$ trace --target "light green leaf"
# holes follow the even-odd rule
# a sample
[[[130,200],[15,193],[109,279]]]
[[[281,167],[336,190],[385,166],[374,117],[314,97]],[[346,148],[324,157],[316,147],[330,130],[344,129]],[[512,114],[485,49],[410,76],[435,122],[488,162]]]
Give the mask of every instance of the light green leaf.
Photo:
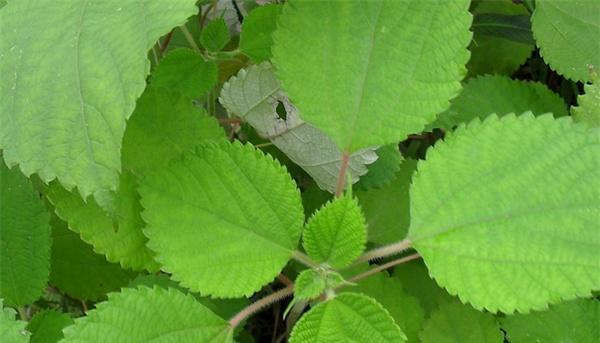
[[[586,295],[600,287],[600,241],[596,219],[600,213],[597,191],[600,187],[600,169],[597,162],[600,154],[599,134],[581,125],[573,124],[570,118],[553,119],[550,114],[535,118],[530,112],[518,117],[509,114],[500,119],[492,115],[483,122],[475,121],[451,134],[429,151],[425,162],[420,163],[411,190],[411,223],[409,238],[426,263],[432,276],[452,294],[457,294],[478,309],[485,308],[493,312],[500,310],[507,313],[545,308],[547,304]]]
[[[323,263],[336,269],[346,267],[356,259],[365,249],[366,239],[367,234],[365,220],[357,200],[346,194],[327,203],[310,218],[303,233],[303,246],[310,257],[319,263]]]
[[[69,228],[80,235],[82,240],[93,246],[96,252],[105,255],[108,261],[118,263],[124,268],[139,270],[145,269],[152,272],[159,269],[159,265],[154,260],[154,253],[146,247],[147,239],[142,232],[144,223],[140,215],[141,207],[136,189],[137,183],[132,173],[127,172],[121,175],[119,189],[115,197],[117,201],[117,220],[116,224],[96,203],[93,198],[85,202],[76,194],[70,193],[55,182],[50,185],[47,196],[50,201],[55,207],[58,216],[69,223]]]
[[[65,338],[62,343],[79,342],[140,343],[145,342],[168,343],[172,342],[185,343],[233,342],[232,337],[232,330],[227,321],[221,318],[199,303],[190,295],[186,295],[174,289],[141,287],[137,289],[125,288],[119,293],[109,294],[108,301],[96,305],[96,309],[88,312],[87,316],[76,320],[75,325],[68,327],[64,330]]]
[[[159,37],[180,24],[197,10],[194,0],[153,1],[149,0],[107,0],[101,1],[79,0],[65,1],[43,0],[10,1],[0,12],[0,92],[0,149],[4,149],[4,159],[10,166],[18,163],[24,174],[38,173],[43,181],[47,182],[57,178],[68,190],[76,186],[83,197],[102,190],[116,190],[118,183],[118,173],[120,169],[120,147],[127,119],[133,111],[137,99],[146,85],[145,78],[151,66],[145,55]]]
[[[371,189],[367,191],[357,189],[355,192],[365,216],[368,227],[368,241],[382,245],[389,244],[405,238],[410,224],[409,193],[409,189],[411,178],[416,167],[416,160],[405,160],[400,166],[394,180],[388,185],[379,189]]]
[[[541,54],[550,67],[566,77],[575,81],[590,81],[589,67],[600,68],[600,26],[597,21],[600,13],[600,2],[596,1],[582,0],[563,1],[537,0],[532,19],[532,30]]]
[[[30,334],[25,328],[28,322],[21,321],[16,319],[16,312],[11,308],[3,307],[3,299],[0,299],[0,337],[2,337],[2,343],[28,343]]]
[[[35,314],[28,325],[26,329],[32,333],[31,339],[30,343],[54,343],[63,338],[62,329],[74,323],[73,319],[68,314],[59,312],[54,310],[45,310]]]
[[[238,143],[203,144],[179,161],[163,171],[147,176],[139,190],[145,210],[143,216],[148,225],[145,232],[149,239],[148,247],[157,252],[157,259],[172,276],[184,286],[205,295],[220,297],[249,296],[274,278],[288,261],[296,247],[301,233],[303,218],[300,196],[295,184],[282,166],[250,145],[244,146]]]
[[[299,273],[295,280],[294,285],[294,300],[309,300],[315,298],[319,296],[324,292],[327,287],[326,278],[325,280],[324,274],[320,273],[316,270],[312,269],[308,269]]]
[[[209,140],[215,141],[226,138],[224,132],[214,117],[209,117],[204,109],[194,106],[190,99],[179,94],[162,90],[157,90],[149,87],[139,100],[135,111],[128,123],[123,142],[123,167],[139,175],[144,175],[148,173],[167,166],[170,161],[179,157],[184,153],[192,150],[192,148],[201,142]]]
[[[246,55],[251,58],[254,63],[259,63],[271,58],[272,33],[276,28],[276,20],[281,12],[282,6],[273,4],[258,7],[253,10],[245,17],[242,25],[242,29],[240,37],[240,50]]]
[[[200,42],[204,48],[208,50],[213,52],[217,52],[224,48],[230,39],[230,35],[229,30],[225,21],[221,18],[217,18],[206,25],[201,32],[200,37]]]
[[[504,342],[504,338],[499,326],[496,322],[493,316],[485,312],[480,312],[467,305],[464,305],[457,302],[442,304],[439,309],[435,311],[425,323],[423,330],[420,335],[421,343],[500,343]]]
[[[49,273],[50,246],[51,242],[50,237],[49,214],[45,209],[40,197],[29,180],[19,172],[18,168],[8,169],[4,163],[0,161],[0,298],[4,299],[6,303],[12,306],[22,306],[31,303],[41,296],[47,282]]]
[[[421,329],[424,318],[424,311],[415,297],[409,295],[405,292],[399,279],[389,277],[386,272],[382,272],[358,281],[357,286],[345,288],[345,290],[364,294],[374,299],[381,304],[390,314],[396,323],[407,336],[407,342],[419,342],[418,335]]]
[[[274,62],[283,87],[300,111],[302,119],[327,133],[342,151],[354,152],[362,148],[388,144],[402,140],[410,133],[421,131],[427,123],[433,120],[435,115],[448,107],[448,101],[458,93],[469,55],[466,47],[471,39],[470,24],[472,18],[468,11],[469,1],[433,1],[380,0],[376,1],[290,1],[285,4],[273,37],[274,43],[273,50]]]
[[[388,185],[390,183],[395,179],[400,168],[403,157],[398,148],[398,143],[394,143],[383,146],[377,149],[378,159],[373,164],[369,165],[367,174],[362,176],[357,185],[363,189],[366,190],[373,188],[381,188]]]
[[[127,285],[133,274],[120,268],[118,264],[108,263],[104,257],[95,253],[90,246],[84,243],[77,234],[67,229],[66,224],[53,215],[52,220],[52,235],[53,243],[52,247],[51,264],[50,283],[65,293],[77,299],[98,300],[102,298],[109,292],[117,290],[121,287]]]
[[[345,293],[318,305],[302,316],[295,326],[291,334],[290,343],[333,343],[340,342],[377,343],[406,342],[406,337],[400,328],[395,324],[393,319],[387,311],[375,300],[367,296],[354,293]]]
[[[461,123],[468,123],[476,118],[484,119],[494,112],[500,116],[510,113],[522,113],[529,110],[536,115],[552,112],[556,118],[568,115],[567,107],[563,99],[557,94],[553,92],[541,83],[513,80],[505,76],[493,75],[486,75],[470,79],[466,83],[462,92],[459,96],[451,101],[451,107],[439,115],[437,121],[429,125],[430,128],[437,127],[449,130]]]
[[[587,84],[584,86],[585,94],[578,96],[578,105],[580,106],[570,108],[575,121],[582,122],[591,127],[600,127],[600,79],[596,79],[593,84]]]
[[[506,317],[502,322],[502,327],[507,333],[507,337],[511,343],[527,343],[531,342],[542,343],[567,342],[588,343],[597,343],[600,335],[600,301],[593,299],[579,299],[552,306],[548,310],[541,312],[534,312],[527,314],[518,314]]]
[[[280,88],[280,84],[275,75],[273,66],[266,62],[259,65],[241,70],[237,76],[231,78],[222,88],[220,100],[224,107],[232,114],[241,118],[253,127],[260,136],[269,140],[295,163],[301,167],[316,181],[320,188],[334,193],[341,164],[341,151],[330,138],[321,131],[301,120],[296,108],[291,104]],[[360,176],[368,172],[366,165],[374,162],[377,158],[377,154],[371,149],[364,149],[351,155],[348,166],[353,183],[357,182]],[[286,110],[286,118],[280,118],[276,109],[281,102]]]
[[[152,74],[151,83],[152,87],[163,90],[180,93],[190,98],[197,98],[207,93],[217,83],[217,65],[212,61],[205,61],[197,54],[193,50],[185,48],[180,48],[169,52],[161,61]],[[137,106],[139,107],[139,101]]]

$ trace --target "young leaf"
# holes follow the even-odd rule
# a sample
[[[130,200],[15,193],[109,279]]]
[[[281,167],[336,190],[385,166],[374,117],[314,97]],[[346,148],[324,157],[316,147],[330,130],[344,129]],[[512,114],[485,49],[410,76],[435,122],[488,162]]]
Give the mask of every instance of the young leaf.
[[[259,63],[271,58],[272,33],[276,27],[276,20],[281,12],[282,6],[274,4],[257,7],[253,10],[245,17],[242,25],[242,29],[240,37],[240,50],[251,59],[255,63]]]
[[[382,245],[389,244],[405,238],[410,224],[409,189],[411,178],[416,168],[416,161],[411,159],[403,161],[399,168],[400,169],[395,175],[395,179],[388,185],[382,188],[365,191],[357,189],[355,193],[361,207],[364,213],[368,226],[368,241],[374,243]]]
[[[244,146],[238,143],[204,144],[166,169],[146,177],[139,190],[145,210],[143,216],[148,225],[145,232],[149,238],[148,246],[157,252],[157,259],[172,276],[184,286],[205,295],[220,297],[232,297],[249,296],[277,275],[290,258],[298,243],[304,218],[298,189],[282,166],[250,145]]]
[[[579,106],[570,108],[575,121],[586,123],[590,127],[600,127],[600,79],[596,79],[593,84],[587,84],[584,86],[585,94],[578,96],[578,102]]]
[[[396,177],[400,167],[403,157],[398,148],[398,143],[394,143],[383,146],[377,149],[378,159],[373,164],[369,165],[367,174],[362,176],[360,180],[357,184],[361,189],[366,190],[373,188],[381,188],[392,182]]]
[[[308,269],[299,273],[295,280],[294,285],[294,300],[307,300],[315,298],[322,294],[325,290],[327,286],[326,281],[324,275],[313,269]]]
[[[548,310],[541,312],[534,312],[527,314],[516,314],[505,318],[502,322],[502,327],[507,333],[507,337],[511,343],[526,343],[531,342],[542,343],[565,342],[592,343],[597,342],[600,336],[600,303],[597,299],[579,299],[552,306]]]
[[[36,173],[46,182],[58,178],[68,190],[76,186],[83,197],[102,190],[115,190],[118,183],[121,142],[127,119],[133,111],[136,100],[146,85],[145,78],[150,68],[146,53],[159,37],[197,11],[194,0],[153,1],[147,0],[109,0],[93,2],[86,0],[59,1],[49,0],[12,1],[0,11],[0,76],[0,145],[8,165],[18,164],[25,175]]]
[[[39,195],[34,189],[30,181],[16,168],[8,169],[4,163],[0,161],[0,289],[0,295],[10,306],[21,306],[31,303],[41,296],[48,280],[49,270],[50,248],[51,243],[50,236],[49,215],[45,209]]]
[[[485,312],[480,312],[467,305],[464,305],[457,302],[442,304],[439,309],[434,312],[426,322],[420,336],[422,343],[500,343],[504,342],[504,338],[499,326],[496,322],[493,316]]]
[[[96,305],[96,309],[88,312],[87,316],[77,319],[74,324],[64,330],[65,338],[62,342],[66,343],[87,341],[94,342],[128,343],[139,342],[177,342],[186,343],[233,342],[231,328],[227,322],[196,301],[191,295],[186,295],[172,288],[168,289],[141,287],[137,289],[124,288],[120,293],[109,294],[108,301]]]
[[[424,311],[415,297],[409,295],[405,292],[399,279],[390,277],[384,272],[382,272],[359,281],[356,287],[352,287],[344,288],[350,291],[363,294],[371,297],[381,304],[390,314],[396,323],[407,336],[407,343],[419,342],[418,335],[421,329],[424,319]]]
[[[290,343],[323,343],[346,342],[369,343],[387,343],[396,342],[401,343],[406,342],[406,337],[390,315],[378,302],[367,296],[355,293],[344,293],[332,299],[319,304],[303,316],[294,327],[290,339]]]
[[[154,259],[154,253],[146,247],[147,239],[142,232],[144,223],[140,215],[142,209],[139,200],[139,196],[136,189],[137,183],[132,173],[127,172],[121,175],[119,189],[116,196],[118,208],[117,213],[117,224],[96,204],[93,198],[85,202],[76,194],[70,193],[55,182],[49,186],[47,197],[55,207],[57,215],[63,220],[69,223],[69,228],[80,235],[82,240],[93,246],[96,252],[105,255],[108,261],[118,263],[124,268],[139,270],[157,271],[160,267]]]
[[[596,1],[581,0],[563,1],[537,0],[532,19],[532,30],[541,54],[545,61],[557,72],[574,81],[590,81],[589,67],[600,67],[600,27],[598,23],[598,14],[600,10],[600,2]]]
[[[169,52],[161,61],[152,74],[151,85],[155,88],[164,91],[179,93],[189,98],[197,98],[207,93],[217,83],[217,65],[212,61],[205,61],[197,54],[193,50],[185,48],[180,48]],[[139,101],[137,106],[139,107]]]
[[[221,17],[210,22],[205,26],[201,32],[200,37],[200,42],[204,48],[208,50],[213,52],[217,52],[223,49],[230,39],[230,34],[226,23]]]
[[[301,120],[296,109],[289,101],[281,90],[272,65],[266,62],[256,66],[252,66],[245,70],[241,70],[237,76],[230,79],[222,88],[220,100],[224,107],[231,113],[241,118],[250,124],[257,132],[261,136],[269,140],[295,163],[301,167],[316,181],[320,188],[334,193],[341,164],[341,151],[330,138],[321,131]],[[351,155],[348,166],[353,182],[358,181],[359,177],[367,172],[366,165],[374,162],[378,157],[372,149],[365,149]],[[283,103],[286,113],[286,118],[280,118],[277,112],[278,103]]]
[[[513,80],[505,76],[493,75],[484,75],[467,81],[461,94],[451,101],[451,107],[439,115],[437,121],[431,124],[430,127],[437,127],[449,130],[462,123],[468,123],[476,118],[483,119],[493,113],[500,115],[511,113],[522,113],[529,110],[536,115],[552,112],[556,118],[568,115],[566,104],[562,98],[541,83]]]
[[[303,245],[309,256],[317,262],[324,263],[336,269],[342,268],[349,265],[364,251],[367,234],[365,220],[357,200],[349,195],[344,195],[326,204],[309,219],[303,234]]]
[[[285,4],[273,37],[273,56],[278,75],[286,92],[298,107],[304,120],[327,133],[341,150],[351,153],[363,148],[398,142],[412,132],[418,132],[440,112],[448,107],[448,101],[458,93],[468,57],[466,47],[472,38],[469,29],[472,18],[468,11],[469,1],[419,1],[380,0],[376,1],[290,1]]]
[[[0,337],[2,337],[3,343],[28,343],[30,334],[25,328],[28,322],[21,321],[16,319],[16,312],[12,308],[4,307],[3,304],[3,299],[0,298]]]
[[[127,285],[133,274],[124,270],[117,264],[110,263],[102,256],[95,253],[90,246],[84,243],[77,234],[67,229],[66,224],[53,215],[52,220],[52,245],[51,264],[50,283],[65,293],[77,299],[94,300],[99,300],[109,292],[117,290],[121,287]]]
[[[63,338],[62,329],[74,323],[73,319],[68,314],[59,312],[54,310],[44,310],[35,314],[27,326],[27,330],[32,333],[30,343],[54,343]]]
[[[143,175],[167,166],[170,161],[179,157],[201,142],[206,141],[217,141],[225,138],[224,132],[214,117],[209,117],[204,109],[194,106],[190,99],[180,94],[163,90],[157,90],[149,87],[139,100],[135,111],[128,123],[123,142],[122,160],[124,168],[131,170],[138,175]]]
[[[595,221],[600,209],[597,192],[600,187],[600,170],[597,166],[597,157],[600,153],[599,135],[583,125],[573,124],[569,118],[554,120],[550,114],[535,118],[530,112],[518,117],[509,114],[500,119],[492,115],[483,122],[475,121],[450,135],[428,152],[427,160],[419,165],[411,190],[411,223],[409,238],[424,260],[437,282],[478,309],[485,308],[494,312],[500,310],[507,313],[545,308],[547,304],[586,295],[600,286],[600,238]]]

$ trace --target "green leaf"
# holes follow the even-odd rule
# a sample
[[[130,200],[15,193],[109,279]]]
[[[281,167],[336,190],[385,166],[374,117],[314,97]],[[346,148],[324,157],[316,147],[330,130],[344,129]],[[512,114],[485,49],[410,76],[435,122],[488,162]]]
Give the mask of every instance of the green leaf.
[[[67,229],[66,224],[53,215],[52,220],[52,237],[53,241],[51,259],[50,283],[65,293],[77,299],[98,300],[102,298],[109,292],[117,290],[121,287],[127,285],[133,274],[120,268],[118,264],[108,263],[104,257],[95,253],[90,246],[84,243],[77,234]]]
[[[192,150],[194,146],[204,141],[215,141],[226,138],[224,132],[214,117],[209,117],[204,109],[195,106],[190,99],[177,93],[148,88],[139,100],[135,111],[128,123],[123,142],[123,167],[133,171],[136,175],[144,175],[167,166],[169,162]]]
[[[276,28],[276,22],[278,17],[282,10],[282,6],[273,4],[258,7],[251,11],[243,20],[239,46],[241,51],[251,59],[256,64],[271,58],[272,33]]]
[[[208,50],[213,52],[217,52],[223,49],[230,39],[230,34],[226,22],[221,17],[210,22],[205,26],[201,32],[200,37],[200,42],[204,48]]]
[[[310,218],[303,233],[303,246],[310,257],[319,263],[323,263],[336,269],[346,267],[356,259],[365,249],[366,239],[367,234],[365,220],[357,200],[350,195],[346,194],[327,203]]]
[[[362,176],[357,185],[363,189],[366,190],[373,188],[381,188],[388,185],[390,183],[395,179],[400,168],[403,158],[398,148],[398,143],[394,143],[383,146],[376,150],[379,158],[372,164],[368,168],[368,173]]]
[[[197,10],[194,0],[178,0],[163,2],[144,0],[109,0],[92,2],[88,0],[56,1],[52,0],[24,0],[11,2],[0,11],[0,92],[0,147],[4,152],[4,158],[8,165],[18,164],[25,175],[37,173],[45,183],[56,178],[69,190],[76,186],[83,197],[102,190],[116,190],[118,183],[118,173],[120,169],[120,147],[127,119],[134,110],[135,102],[146,85],[145,78],[151,66],[145,55],[159,37],[182,23]]]
[[[21,321],[16,319],[16,312],[11,308],[3,307],[3,299],[0,299],[0,337],[2,337],[2,343],[28,343],[30,334],[25,328],[28,322]]]
[[[410,133],[421,131],[427,123],[433,120],[435,115],[448,107],[448,101],[458,93],[468,57],[466,47],[471,39],[470,27],[471,17],[468,11],[469,1],[417,1],[380,0],[367,2],[351,1],[288,1],[279,19],[277,31],[273,35],[274,45],[272,49],[277,72],[285,90],[300,110],[302,119],[327,133],[341,150],[352,153],[362,148],[388,144],[402,140]]]
[[[54,310],[45,310],[39,312],[34,315],[26,329],[32,333],[31,339],[30,343],[54,343],[63,338],[62,329],[74,323],[73,319],[68,314],[59,312]]]
[[[424,311],[416,298],[407,294],[403,289],[399,279],[389,277],[386,272],[382,272],[358,281],[357,287],[350,287],[345,289],[354,292],[361,293],[373,298],[383,306],[390,314],[398,325],[407,336],[407,342],[419,342],[418,335],[421,329],[424,319]]]
[[[4,163],[0,162],[0,291],[0,295],[10,306],[21,306],[31,303],[41,296],[47,282],[49,273],[50,246],[51,242],[50,238],[49,215],[45,209],[40,197],[29,180],[23,176],[17,168],[8,169]]]
[[[525,44],[533,44],[534,42],[531,29],[530,19],[528,15],[510,15],[495,13],[483,13],[474,16],[472,27],[473,30],[481,34],[503,38],[513,41]]]
[[[241,70],[237,76],[231,78],[223,87],[220,98],[221,103],[231,113],[241,118],[253,127],[260,136],[269,140],[295,163],[301,167],[316,181],[320,188],[334,193],[341,164],[341,151],[330,138],[321,131],[301,120],[296,108],[291,104],[280,88],[280,84],[275,75],[273,66],[266,62],[259,65]],[[358,181],[359,177],[367,172],[366,165],[374,162],[378,158],[372,149],[364,149],[351,155],[348,166],[353,183]],[[277,112],[277,108],[281,103],[284,107],[287,117],[281,118]]]
[[[159,269],[159,265],[154,261],[154,253],[146,247],[147,239],[142,233],[143,221],[140,215],[141,207],[136,189],[137,183],[132,173],[127,172],[121,175],[119,189],[116,195],[117,203],[117,224],[105,213],[92,198],[85,202],[76,194],[70,193],[56,183],[50,184],[47,196],[50,201],[55,207],[57,215],[62,219],[68,222],[70,229],[81,235],[81,239],[94,247],[95,252],[105,255],[108,261],[118,263],[124,268],[136,270],[147,270],[153,272]]]
[[[502,327],[507,333],[508,338],[511,343],[527,343],[531,342],[542,343],[567,342],[588,343],[597,343],[600,335],[600,301],[593,299],[579,299],[552,306],[548,310],[541,312],[534,312],[527,314],[518,314],[506,317],[502,322]]]
[[[333,195],[329,192],[321,190],[316,184],[315,182],[311,182],[308,186],[304,188],[302,194],[302,201],[306,218],[309,217],[327,202],[333,198]]]
[[[532,30],[541,54],[550,67],[571,80],[578,81],[590,81],[589,67],[600,68],[600,25],[598,25],[598,14],[600,10],[600,2],[584,0],[561,1],[537,0],[532,19]]]
[[[388,185],[379,189],[371,189],[367,191],[359,189],[355,191],[356,196],[364,213],[368,227],[368,241],[381,245],[390,244],[406,237],[410,223],[409,194],[409,189],[411,178],[416,167],[416,160],[406,160],[400,164],[399,170],[395,175],[395,179]]]
[[[476,118],[484,119],[494,112],[500,116],[510,113],[522,113],[529,110],[536,115],[552,112],[556,118],[568,115],[567,107],[563,99],[557,94],[553,92],[541,83],[513,80],[505,76],[493,75],[486,75],[470,79],[466,83],[462,92],[459,96],[451,101],[451,107],[446,111],[440,114],[436,122],[430,124],[430,128],[439,127],[450,130],[455,126],[462,123],[468,123]]]
[[[250,145],[244,146],[238,143],[203,144],[179,161],[163,171],[147,176],[139,190],[145,210],[143,216],[148,225],[145,232],[149,239],[148,247],[157,252],[157,259],[172,276],[184,286],[205,295],[220,297],[249,296],[274,278],[288,261],[296,247],[301,233],[303,218],[300,196],[295,184],[282,166]]]
[[[313,269],[308,269],[299,273],[295,280],[294,285],[294,300],[308,300],[319,297],[323,293],[327,287],[326,279],[323,274]]]
[[[595,219],[600,212],[597,190],[600,186],[600,170],[597,166],[597,157],[600,153],[599,134],[581,125],[573,124],[570,118],[553,119],[551,115],[535,117],[529,112],[519,117],[508,115],[501,118],[492,115],[483,122],[475,121],[451,134],[429,151],[425,162],[420,163],[411,190],[411,223],[409,238],[426,263],[432,276],[452,294],[457,294],[478,309],[485,308],[493,312],[500,310],[507,313],[545,308],[547,304],[586,295],[600,286],[600,240]]]
[[[375,300],[367,296],[354,293],[344,293],[330,300],[321,303],[302,316],[295,326],[291,334],[290,343],[308,343],[313,342],[317,343],[352,342],[360,343],[397,342],[406,342],[406,337],[400,328],[395,324],[393,319],[387,311]]]
[[[168,289],[141,287],[137,289],[125,288],[119,293],[109,294],[108,301],[96,305],[96,309],[88,312],[87,316],[76,320],[75,325],[68,327],[64,330],[65,338],[62,342],[66,343],[75,342],[99,342],[124,343],[151,342],[162,343],[175,342],[186,343],[233,342],[231,328],[227,322],[196,301],[191,295],[186,295],[172,288]]]
[[[533,42],[527,44],[510,40],[500,37],[489,35],[483,30],[475,24],[472,26],[473,34],[473,40],[468,48],[471,52],[471,57],[467,65],[469,72],[469,76],[488,74],[498,74],[510,76],[516,69],[524,63],[531,54],[535,46]],[[497,16],[516,17],[523,18],[529,14],[525,6],[508,1],[499,1],[487,0],[485,1],[473,2],[473,6],[474,22],[478,17],[485,16]]]
[[[200,56],[190,49],[184,48],[180,48],[169,52],[160,62],[160,63],[152,73],[151,84],[154,88],[182,94],[189,98],[197,98],[206,94],[217,83],[217,67],[215,63],[211,61],[204,61]]]
[[[578,106],[570,108],[575,121],[582,122],[591,127],[600,127],[600,79],[595,79],[593,84],[587,84],[584,86],[585,94],[578,96]]]
[[[426,322],[420,336],[422,343],[500,343],[504,342],[504,338],[499,326],[496,322],[493,316],[485,312],[480,312],[467,305],[464,305],[457,302],[442,304],[439,309],[434,312]]]

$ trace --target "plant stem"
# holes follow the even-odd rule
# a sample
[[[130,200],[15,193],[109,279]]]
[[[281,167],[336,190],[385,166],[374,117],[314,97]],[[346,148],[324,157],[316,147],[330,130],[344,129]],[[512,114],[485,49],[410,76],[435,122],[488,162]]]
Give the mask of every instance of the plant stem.
[[[186,39],[191,48],[198,54],[203,57],[202,52],[199,47],[194,40],[193,36],[192,35],[185,25],[183,25],[179,27]]]
[[[269,305],[273,303],[283,299],[293,294],[294,285],[290,285],[263,298],[255,302],[242,310],[229,320],[229,323],[233,329],[238,326],[242,321],[255,313],[263,309]]]
[[[378,266],[367,271],[357,275],[347,280],[350,282],[355,282],[384,270],[403,263],[419,258],[421,256],[417,253],[415,253],[386,263]]]
[[[254,147],[259,148],[266,147],[274,145],[272,142],[265,142],[267,143],[263,143],[254,145]]]
[[[350,156],[348,152],[344,152],[342,153],[340,169],[338,176],[335,193],[335,197],[337,197],[341,196],[341,195],[344,190],[346,176],[346,172],[348,167],[349,159]]]
[[[21,320],[24,321],[28,321],[28,319],[27,312],[25,307],[18,307],[18,309],[17,309]]]
[[[313,261],[310,257],[303,253],[297,250],[296,249],[293,253],[292,257],[299,262],[311,268],[315,268],[319,267],[319,264]]]
[[[174,30],[171,30],[166,36],[162,43],[161,45],[160,43],[160,51],[161,55],[164,55],[169,44],[171,40],[174,33]]]
[[[411,244],[411,241],[407,239],[389,245],[374,249],[365,253],[356,260],[356,263],[366,262],[377,259],[400,253],[409,248]]]

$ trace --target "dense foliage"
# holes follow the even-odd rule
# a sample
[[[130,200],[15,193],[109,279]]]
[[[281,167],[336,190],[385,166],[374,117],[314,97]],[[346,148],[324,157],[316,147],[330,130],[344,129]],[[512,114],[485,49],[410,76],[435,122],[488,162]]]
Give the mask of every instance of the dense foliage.
[[[455,343],[600,342],[600,79],[600,0],[561,0],[320,0],[0,0],[0,295],[0,342],[391,342]]]

